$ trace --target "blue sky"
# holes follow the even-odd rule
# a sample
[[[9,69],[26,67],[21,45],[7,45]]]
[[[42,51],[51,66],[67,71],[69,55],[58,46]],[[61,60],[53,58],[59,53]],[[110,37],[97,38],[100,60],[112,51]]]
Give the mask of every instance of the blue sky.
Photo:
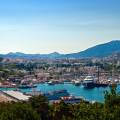
[[[0,53],[16,52],[16,51],[28,53],[50,53],[56,51],[63,53],[69,53],[78,52],[94,45],[106,42],[113,40],[120,39],[120,4],[120,0],[0,0]]]

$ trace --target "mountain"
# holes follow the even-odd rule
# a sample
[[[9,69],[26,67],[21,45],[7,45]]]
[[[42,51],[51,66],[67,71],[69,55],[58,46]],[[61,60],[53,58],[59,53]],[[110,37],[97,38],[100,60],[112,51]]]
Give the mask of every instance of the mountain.
[[[120,53],[120,40],[116,40],[106,43],[98,45],[95,46],[87,49],[81,52],[69,54],[61,54],[57,52],[55,52],[48,54],[26,54],[19,52],[13,53],[11,52],[7,54],[0,54],[0,57],[9,58],[18,58],[33,59],[38,59],[45,58],[43,59],[47,58],[46,59],[52,58],[50,59],[59,58],[59,59],[66,58],[85,58],[100,57],[106,57],[115,53]]]
[[[115,40],[104,44],[102,44],[89,48],[84,51],[78,53],[68,54],[63,57],[72,58],[84,58],[99,57],[105,57],[110,55],[116,52],[120,52],[120,40]]]
[[[14,52],[16,53],[11,52],[7,54],[2,55],[4,54],[0,54],[0,57],[9,58],[21,58],[30,59],[34,59],[47,58],[45,59],[49,58],[53,59],[51,58],[57,58],[61,56],[62,55],[57,52],[55,52],[48,54],[26,54],[19,52]]]
[[[16,53],[11,52],[7,54],[4,56],[9,57],[16,57],[14,56],[20,57],[25,56],[25,54],[20,52],[16,52]]]

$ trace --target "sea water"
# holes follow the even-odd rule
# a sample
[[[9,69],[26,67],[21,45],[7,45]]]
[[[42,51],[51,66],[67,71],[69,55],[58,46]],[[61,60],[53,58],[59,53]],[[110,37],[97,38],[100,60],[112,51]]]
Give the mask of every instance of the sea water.
[[[32,88],[24,89],[20,89],[21,92],[27,92],[25,93],[32,92],[33,90],[37,91],[41,91],[42,93],[46,93],[51,92],[57,90],[62,90],[64,89],[68,91],[70,95],[76,96],[77,97],[81,97],[87,100],[91,101],[104,102],[104,97],[106,89],[108,91],[111,89],[108,87],[98,87],[98,88],[96,87],[91,89],[87,89],[82,86],[83,85],[78,86],[72,85],[74,84],[67,83],[63,84],[49,85],[46,83],[44,84],[37,84],[37,87],[33,89]],[[16,90],[13,88],[0,88],[0,90]],[[118,93],[120,90],[120,86],[118,86],[117,89]]]

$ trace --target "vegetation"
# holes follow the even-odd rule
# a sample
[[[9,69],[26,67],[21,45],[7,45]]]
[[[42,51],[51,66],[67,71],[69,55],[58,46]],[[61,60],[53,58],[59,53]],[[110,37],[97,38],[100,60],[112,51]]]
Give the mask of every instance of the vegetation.
[[[118,93],[116,93],[116,88],[114,85],[109,93],[107,90],[105,93],[105,103],[93,103],[95,104],[89,103],[85,103],[84,101],[80,103],[77,105],[70,105],[66,104],[62,101],[61,100],[60,104],[50,105],[47,100],[44,96],[37,96],[33,97],[27,102],[20,102],[14,103],[16,102],[8,103],[0,103],[0,120],[119,120],[120,116],[120,94]]]
[[[43,96],[37,96],[33,97],[27,102],[20,102],[14,103],[16,102],[8,103],[0,103],[0,120],[119,120],[120,116],[120,94],[116,92],[116,88],[114,85],[109,93],[107,90],[105,93],[105,103],[93,103],[95,104],[90,103],[86,103],[83,101],[76,105],[70,105],[66,104],[62,101],[58,104],[53,105],[49,104],[47,99]],[[63,63],[56,64],[38,63],[34,62],[22,63],[2,63],[3,58],[0,58],[0,81],[4,81],[11,76],[18,77],[16,76],[21,77],[26,75],[27,74],[33,74],[34,76],[34,71],[35,69],[47,71],[50,67],[53,67],[58,68],[58,67],[63,68],[63,70],[56,74],[60,75],[64,72],[65,73],[64,68],[76,68],[73,70],[78,71],[79,65],[78,66],[71,63],[69,64],[61,64]],[[99,66],[99,68],[103,71],[105,71],[112,74],[113,67],[115,72],[116,73],[120,73],[120,66],[116,64],[101,63],[97,63],[87,62],[86,64],[81,66],[84,71],[84,66]],[[53,72],[50,72],[51,78],[54,74],[54,68],[52,68]],[[73,71],[71,72],[75,74],[75,72]]]

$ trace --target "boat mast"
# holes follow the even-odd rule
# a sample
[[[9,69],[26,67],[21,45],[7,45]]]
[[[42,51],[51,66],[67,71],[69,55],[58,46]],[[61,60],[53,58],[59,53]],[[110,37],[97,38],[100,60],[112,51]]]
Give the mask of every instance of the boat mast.
[[[98,82],[100,81],[99,74],[100,76],[99,66],[97,66],[97,70]]]

